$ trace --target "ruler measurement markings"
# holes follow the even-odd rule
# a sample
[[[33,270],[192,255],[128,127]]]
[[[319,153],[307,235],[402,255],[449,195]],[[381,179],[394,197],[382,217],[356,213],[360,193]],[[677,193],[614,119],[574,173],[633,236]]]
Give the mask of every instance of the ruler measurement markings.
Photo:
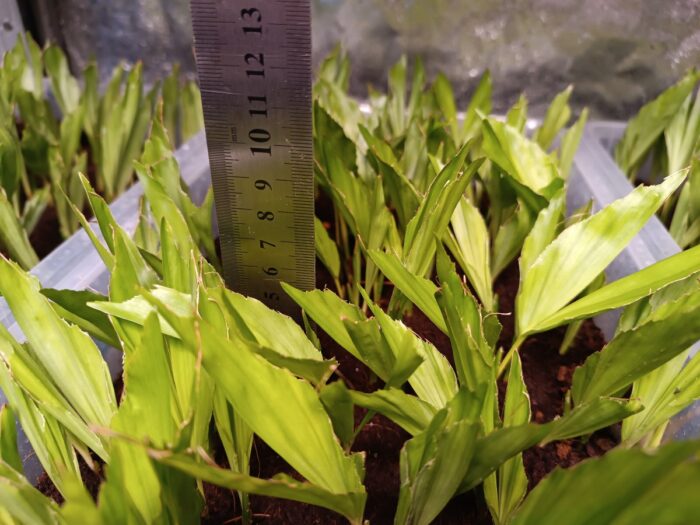
[[[221,228],[222,235],[231,234],[232,238],[222,242],[222,252],[235,256],[236,268],[231,269],[224,256],[225,277],[234,287],[262,299],[270,305],[284,310],[292,306],[278,285],[280,276],[297,287],[313,286],[314,275],[313,230],[313,160],[311,152],[310,33],[309,1],[294,0],[275,3],[276,10],[270,7],[271,19],[265,23],[266,9],[249,6],[247,2],[230,1],[223,5],[210,0],[193,0],[193,19],[203,4],[208,5],[207,23],[194,23],[195,30],[207,33],[203,40],[194,34],[201,81],[220,93],[203,92],[203,97],[214,101],[204,119],[207,127],[212,118],[217,131],[207,133],[209,148],[224,151],[228,166],[247,158],[235,172],[229,167],[225,175],[231,184],[223,184],[212,159],[212,174],[219,220],[231,220],[251,233],[241,235],[240,228]],[[246,106],[246,96],[252,89],[257,97],[265,97],[264,106]],[[221,106],[240,101],[239,107],[221,114]],[[288,247],[277,255],[269,249],[274,245]],[[247,209],[230,207],[236,197]],[[222,33],[233,49],[222,47]],[[265,251],[255,250],[256,239]],[[236,126],[226,126],[228,120],[236,122]],[[221,29],[223,20],[227,25],[225,31]],[[239,33],[231,25],[242,28]],[[268,220],[274,212],[275,221]]]

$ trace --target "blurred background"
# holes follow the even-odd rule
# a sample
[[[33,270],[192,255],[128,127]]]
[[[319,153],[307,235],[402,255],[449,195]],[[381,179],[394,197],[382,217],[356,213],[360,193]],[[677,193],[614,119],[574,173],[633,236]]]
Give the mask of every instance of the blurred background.
[[[315,64],[339,41],[348,52],[353,66],[352,92],[359,97],[365,96],[368,84],[383,86],[388,68],[404,53],[411,57],[421,56],[430,76],[441,70],[452,80],[460,99],[466,100],[486,67],[490,69],[494,79],[495,110],[503,110],[513,103],[521,91],[525,91],[536,116],[553,96],[571,82],[576,86],[572,102],[577,109],[588,105],[596,118],[626,118],[692,67],[700,66],[700,0],[313,0],[313,43]],[[18,0],[24,26],[42,42],[51,39],[66,48],[73,70],[78,73],[93,56],[103,70],[109,71],[121,60],[143,60],[150,79],[161,77],[177,61],[186,73],[195,74],[188,0]],[[12,40],[18,29],[17,18],[13,18],[13,0],[1,0],[2,32],[0,44]]]

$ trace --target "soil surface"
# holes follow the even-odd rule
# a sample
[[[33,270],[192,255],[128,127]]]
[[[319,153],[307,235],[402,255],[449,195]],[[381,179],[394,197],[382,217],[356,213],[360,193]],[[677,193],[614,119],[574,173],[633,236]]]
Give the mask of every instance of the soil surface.
[[[31,244],[40,260],[47,256],[52,251],[65,240],[61,236],[59,223],[55,207],[49,204],[37,223],[29,238]]]

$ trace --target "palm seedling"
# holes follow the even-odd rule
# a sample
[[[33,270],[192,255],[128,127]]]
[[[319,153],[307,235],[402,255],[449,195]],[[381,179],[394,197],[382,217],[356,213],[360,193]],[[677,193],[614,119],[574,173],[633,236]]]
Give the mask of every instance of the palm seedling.
[[[78,173],[90,173],[99,192],[112,201],[133,179],[132,161],[140,154],[147,131],[161,96],[163,117],[174,133],[180,129],[182,141],[201,128],[201,109],[196,85],[190,81],[181,86],[177,69],[164,81],[162,90],[157,86],[145,93],[141,65],[137,64],[129,73],[122,65],[116,68],[102,96],[98,93],[100,83],[95,63],[90,64],[83,73],[83,86],[72,76],[64,52],[52,44],[42,51],[30,35],[18,39],[14,48],[5,54],[0,72],[0,163],[2,170],[0,201],[0,242],[4,251],[28,270],[39,261],[29,238],[49,208],[54,208],[60,236],[65,239],[79,227],[71,205],[82,209],[86,203]]]
[[[360,393],[334,377],[338,362],[322,355],[309,322],[306,332],[289,318],[225,288],[215,268],[211,224],[211,195],[197,208],[183,190],[168,131],[156,122],[135,170],[144,188],[147,205],[134,240],[115,222],[106,203],[83,176],[80,182],[101,234],[92,231],[78,206],[72,207],[111,273],[109,295],[44,289],[15,263],[0,259],[0,288],[27,338],[25,343],[5,331],[0,334],[0,384],[10,403],[0,414],[0,517],[22,523],[197,523],[202,503],[202,481],[236,490],[245,522],[251,522],[249,494],[288,499],[332,509],[354,524],[362,523],[366,501],[364,453],[351,451],[354,440],[374,412],[393,420],[411,436],[401,449],[401,483],[394,523],[429,524],[456,494],[480,487],[495,523],[558,523],[573,516],[581,523],[630,523],[651,512],[666,524],[696,516],[697,504],[687,491],[698,488],[697,442],[673,444],[652,455],[640,450],[620,450],[547,478],[529,496],[521,452],[540,443],[582,436],[623,420],[623,449],[656,432],[663,422],[698,396],[694,359],[670,389],[638,399],[634,392],[650,375],[677,359],[700,334],[699,249],[683,252],[617,282],[592,287],[608,263],[683,182],[686,172],[675,173],[658,185],[639,189],[593,215],[585,213],[566,224],[562,191],[577,129],[562,140],[557,158],[546,153],[565,106],[566,91],[531,141],[521,134],[525,106],[521,99],[503,124],[475,109],[473,118],[453,119],[443,80],[432,89],[443,94],[439,117],[410,140],[423,141],[426,161],[419,179],[407,177],[399,147],[415,120],[401,118],[401,97],[373,101],[381,116],[364,129],[323,109],[322,96],[336,97],[335,111],[346,111],[351,104],[329,80],[315,107],[316,131],[326,125],[329,149],[319,151],[319,184],[332,195],[334,216],[343,221],[334,243],[321,223],[319,256],[332,272],[350,259],[349,272],[334,274],[339,291],[285,289],[317,326],[376,375],[378,390]],[[533,423],[518,347],[529,335],[628,304],[616,338],[577,370],[564,415],[546,423]],[[500,326],[491,289],[494,267],[490,261],[519,259],[521,280],[516,306],[517,335],[509,352],[497,347]],[[42,465],[66,501],[60,508],[33,488],[22,475],[12,415],[17,415]],[[450,339],[454,365],[433,345],[406,327],[400,316],[413,304]],[[263,479],[250,473],[253,436],[267,443],[297,474]],[[106,366],[89,335],[124,351],[124,393],[116,398]],[[106,474],[95,503],[81,483],[77,457]],[[368,240],[379,227],[365,224],[358,203],[377,203],[388,225],[378,239]],[[487,194],[493,202],[500,191],[500,209],[483,218],[475,196]],[[210,426],[219,435],[227,467],[218,466]],[[345,75],[335,59],[324,66],[322,75]],[[385,277],[393,290],[386,311],[381,303]],[[498,396],[498,375],[508,380],[501,411]],[[353,417],[355,405],[369,414],[357,425]],[[612,479],[614,490],[600,492],[601,482]],[[391,75],[400,85],[401,67]]]
[[[644,173],[651,180],[690,166],[691,170],[684,186],[662,209],[660,215],[676,242],[683,248],[696,245],[700,242],[700,166],[698,158],[700,154],[700,94],[697,90],[700,74],[694,70],[687,73],[680,81],[663,92],[658,97],[641,108],[637,115],[630,120],[621,139],[615,149],[615,159],[622,170],[631,180]]]

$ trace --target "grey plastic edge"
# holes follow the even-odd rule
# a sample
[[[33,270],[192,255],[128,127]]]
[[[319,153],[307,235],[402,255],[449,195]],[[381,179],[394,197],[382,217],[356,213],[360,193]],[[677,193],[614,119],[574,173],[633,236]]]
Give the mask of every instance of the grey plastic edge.
[[[18,37],[24,30],[24,26],[16,0],[3,0],[0,3],[0,55],[13,48]]]
[[[43,287],[59,289],[84,290],[88,289],[104,294],[108,292],[109,273],[86,233],[81,229],[65,241],[33,268],[30,273],[39,279]],[[196,203],[202,203],[210,185],[210,173],[204,132],[200,132],[175,152],[175,156],[180,165],[183,179],[188,186],[190,194]],[[109,206],[116,221],[127,231],[132,234],[138,224],[140,200],[144,192],[140,183],[135,183]],[[43,471],[26,437],[18,424],[18,443],[27,478],[34,484]],[[122,366],[121,352],[102,344],[98,343],[114,380],[120,374]],[[0,298],[0,320],[15,338],[22,342],[24,337],[4,299]],[[99,239],[103,239],[96,223],[93,219],[90,224]],[[0,390],[0,406],[7,402],[4,395]]]
[[[600,121],[591,123],[586,127],[579,148],[575,157],[567,197],[567,207],[571,211],[585,204],[592,199],[596,210],[609,204],[613,201],[626,195],[634,188],[614,160],[613,153],[614,147],[624,133],[625,123],[614,121]],[[620,255],[607,267],[606,274],[608,282],[618,279],[648,266],[655,262],[680,252],[680,249],[660,220],[655,215]],[[671,420],[664,436],[664,441],[697,438],[700,434],[700,402],[696,402]],[[596,322],[603,331],[608,340],[613,336],[619,317],[619,312],[611,312],[597,317]],[[694,356],[700,349],[700,341],[691,348],[689,355]]]

